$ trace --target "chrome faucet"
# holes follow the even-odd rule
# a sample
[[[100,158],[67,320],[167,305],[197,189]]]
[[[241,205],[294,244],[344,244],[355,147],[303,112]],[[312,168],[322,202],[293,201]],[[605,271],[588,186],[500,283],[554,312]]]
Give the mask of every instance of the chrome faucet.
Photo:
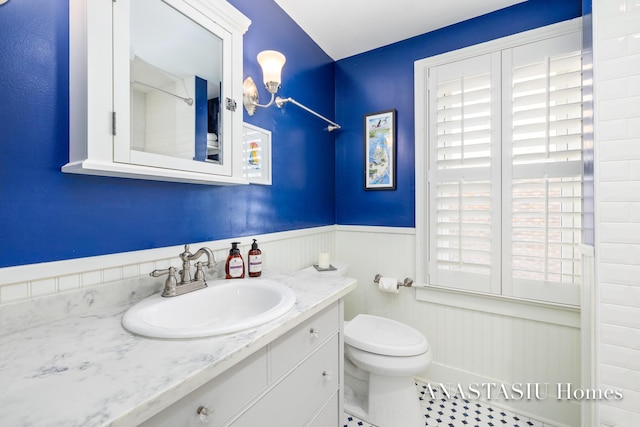
[[[182,262],[182,269],[178,272],[180,276],[180,282],[175,278],[176,268],[170,266],[168,269],[154,270],[149,275],[153,277],[159,277],[165,274],[168,275],[162,295],[164,297],[171,297],[176,296],[207,287],[203,267],[214,268],[217,264],[214,258],[214,254],[209,248],[203,247],[193,254],[189,250],[189,245],[184,245],[184,252],[178,255]],[[203,255],[207,255],[207,262],[203,263],[199,261],[195,263],[196,271],[192,280],[191,275],[191,262],[201,257]]]

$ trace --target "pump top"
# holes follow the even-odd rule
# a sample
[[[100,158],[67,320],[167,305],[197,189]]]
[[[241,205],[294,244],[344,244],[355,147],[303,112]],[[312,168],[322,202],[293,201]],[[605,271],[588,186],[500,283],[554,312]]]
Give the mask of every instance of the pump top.
[[[232,255],[239,254],[240,252],[238,245],[241,243],[239,242],[232,242],[232,247],[229,252]]]

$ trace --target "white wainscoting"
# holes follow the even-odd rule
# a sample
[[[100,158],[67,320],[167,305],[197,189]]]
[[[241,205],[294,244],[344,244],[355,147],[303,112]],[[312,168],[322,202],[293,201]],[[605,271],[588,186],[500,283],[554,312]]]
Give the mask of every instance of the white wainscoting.
[[[432,348],[434,359],[432,366],[420,376],[426,380],[464,386],[473,382],[488,382],[509,385],[516,383],[533,383],[548,384],[549,396],[539,401],[503,401],[498,404],[512,409],[516,412],[557,425],[579,426],[580,406],[578,401],[557,400],[555,396],[558,383],[580,387],[580,346],[579,311],[575,309],[504,299],[487,301],[469,294],[429,299],[422,301],[416,300],[416,292],[423,293],[424,289],[401,289],[398,295],[383,293],[372,282],[376,273],[401,279],[405,277],[415,278],[415,229],[378,227],[338,226],[336,240],[336,259],[349,264],[349,276],[358,279],[358,288],[346,297],[345,319],[349,320],[360,312],[384,316],[409,324],[422,332],[428,339]]]
[[[483,304],[466,296],[420,301],[416,299],[416,289],[402,287],[398,295],[381,292],[373,282],[376,273],[402,280],[406,277],[415,279],[415,229],[409,228],[354,226],[327,226],[322,227],[192,244],[192,250],[206,245],[213,250],[222,273],[231,241],[242,241],[241,250],[245,255],[253,238],[257,239],[263,252],[265,268],[278,269],[300,269],[316,263],[320,252],[331,252],[332,260],[349,264],[349,276],[358,279],[358,287],[346,297],[345,319],[349,320],[359,313],[370,313],[399,320],[420,330],[430,341],[434,357],[432,367],[420,376],[437,383],[466,384],[473,382],[488,382],[510,384],[527,382],[548,383],[553,393],[557,383],[580,384],[580,331],[575,320],[567,320],[568,327],[562,319],[573,314],[564,312],[552,316],[555,320],[540,318],[540,310],[529,307],[521,313],[530,313],[520,318],[519,311],[501,301],[499,309],[483,309]],[[99,286],[109,282],[146,275],[155,268],[166,268],[170,265],[179,266],[178,254],[182,251],[181,245],[148,250],[0,269],[0,306],[78,288]],[[560,425],[579,426],[579,404],[550,397],[539,402],[507,401],[503,405],[519,413]]]
[[[101,285],[105,283],[147,275],[154,269],[163,269],[172,266],[180,268],[180,261],[178,255],[184,250],[183,245],[61,261],[0,268],[0,306],[80,288],[87,288]],[[267,269],[301,269],[317,263],[319,252],[334,252],[335,244],[335,226],[327,226],[207,242],[190,243],[192,252],[203,246],[207,246],[214,251],[215,258],[218,263],[216,277],[223,275],[225,262],[232,240],[241,242],[240,248],[245,260],[253,238],[257,239],[260,248],[263,254],[263,266]]]

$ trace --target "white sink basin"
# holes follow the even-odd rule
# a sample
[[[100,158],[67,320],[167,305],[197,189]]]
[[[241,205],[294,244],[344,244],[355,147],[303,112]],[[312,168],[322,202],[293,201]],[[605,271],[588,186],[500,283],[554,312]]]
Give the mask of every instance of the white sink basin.
[[[168,298],[155,294],[137,303],[126,312],[122,320],[123,327],[133,333],[149,337],[178,339],[207,337],[230,333],[257,326],[280,317],[291,309],[295,303],[295,294],[290,288],[274,281],[263,279],[234,279],[208,282],[208,287],[182,295]]]

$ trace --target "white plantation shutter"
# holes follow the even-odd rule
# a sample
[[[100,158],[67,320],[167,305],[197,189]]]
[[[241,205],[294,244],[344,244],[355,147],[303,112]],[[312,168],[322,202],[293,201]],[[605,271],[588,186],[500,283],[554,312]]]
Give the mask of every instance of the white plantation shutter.
[[[578,248],[582,232],[582,69],[580,32],[573,32],[541,41],[524,44],[487,54],[429,67],[427,80],[428,140],[428,207],[429,217],[428,284],[568,304],[577,304],[580,280]]]
[[[485,292],[500,292],[500,267],[494,261],[495,249],[499,245],[500,211],[500,187],[495,187],[500,171],[500,149],[491,142],[499,136],[500,62],[499,55],[486,55],[430,69],[430,90],[431,140],[435,142],[430,145],[430,205],[435,208],[431,216],[430,232],[431,251],[429,274],[429,283],[433,285],[454,286],[460,288]]]
[[[505,233],[503,274],[512,279],[505,282],[506,293],[521,297],[571,303],[578,296],[580,280],[578,245],[581,241],[582,219],[582,67],[579,34],[571,34],[508,50],[503,53],[504,79],[512,91],[505,104],[504,161],[504,229]],[[554,288],[553,295],[549,295],[549,288]]]

